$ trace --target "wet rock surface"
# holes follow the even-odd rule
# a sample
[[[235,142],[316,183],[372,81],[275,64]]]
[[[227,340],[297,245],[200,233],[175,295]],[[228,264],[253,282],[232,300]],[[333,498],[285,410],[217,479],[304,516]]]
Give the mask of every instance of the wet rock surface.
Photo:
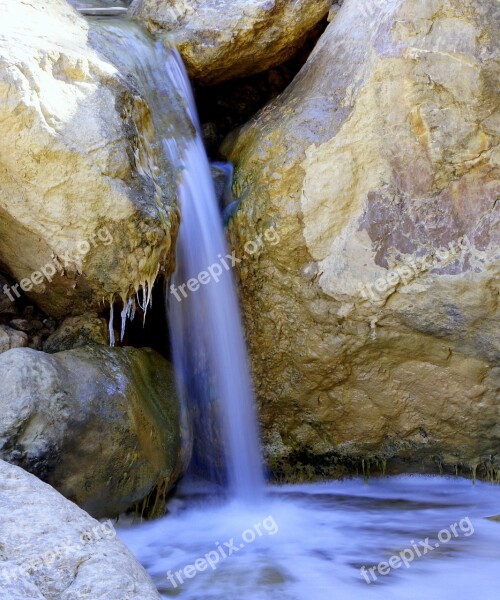
[[[152,350],[95,346],[60,352],[52,355],[25,348],[11,350],[0,355],[0,457],[27,470],[48,483],[96,517],[115,516],[145,500],[144,512],[162,512],[165,496],[185,469],[190,456],[191,441],[189,431],[185,429],[175,388],[173,370],[168,362]],[[156,505],[150,507],[148,497]]]
[[[47,314],[60,318],[103,308],[103,303],[118,295],[125,299],[148,281],[151,286],[160,268],[169,273],[173,267],[173,251],[177,230],[175,167],[162,160],[157,150],[150,108],[140,93],[136,75],[112,55],[118,42],[110,43],[103,32],[82,17],[63,0],[35,3],[23,0],[15,4],[2,0],[0,30],[0,132],[3,142],[0,151],[0,262],[14,279],[9,293],[15,298],[23,291]],[[169,102],[173,113],[183,111]]]

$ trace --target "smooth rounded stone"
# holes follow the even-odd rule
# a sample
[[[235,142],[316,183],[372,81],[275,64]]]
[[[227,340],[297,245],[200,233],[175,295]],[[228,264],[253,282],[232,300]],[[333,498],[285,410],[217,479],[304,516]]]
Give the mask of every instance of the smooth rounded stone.
[[[234,194],[240,202],[229,223],[230,242],[238,257],[244,255],[244,245],[263,237],[264,230],[275,226],[280,243],[263,243],[258,252],[237,265],[267,456],[276,475],[283,478],[373,470],[474,473],[493,480],[500,475],[498,390],[500,382],[499,314],[500,122],[497,91],[499,72],[498,3],[487,0],[387,0],[383,4],[346,0],[321,38],[305,66],[287,90],[224,143],[226,158],[235,164]]]
[[[108,336],[108,329],[105,319],[101,318],[94,314],[85,314],[75,317],[70,317],[64,320],[60,327],[46,340],[43,347],[44,351],[51,354],[63,351],[91,345],[108,345],[109,341]]]
[[[212,84],[262,72],[284,62],[296,53],[306,42],[309,34],[328,13],[332,0],[297,0],[293,2],[286,0],[135,0],[130,7],[131,14],[144,23],[154,32],[166,32],[168,41],[177,47],[182,56],[191,77],[205,84]]]
[[[10,349],[28,347],[28,335],[22,331],[18,331],[9,327],[4,325],[0,325],[0,353],[6,352]]]
[[[29,349],[11,350],[0,355],[0,458],[24,468],[52,486],[94,516],[116,516],[151,495],[157,497],[157,506],[145,506],[146,512],[157,513],[164,509],[164,496],[184,471],[191,454],[191,437],[184,424],[175,387],[173,369],[165,359],[151,349],[115,348],[95,346],[72,350],[51,355]]]
[[[0,512],[1,534],[0,557],[0,595],[7,600],[78,600],[82,599],[103,600],[161,600],[159,595],[148,575],[126,547],[117,538],[111,521],[100,523],[46,484],[22,469],[0,460]]]
[[[137,76],[123,49],[116,51],[118,37],[111,43],[105,33],[100,19],[89,21],[79,14],[64,0],[36,2],[0,0],[0,154],[0,261],[16,281],[10,291],[15,299],[24,291],[46,314],[60,318],[103,308],[103,303],[118,295],[125,299],[146,283],[151,285],[160,269],[171,273],[178,222],[175,176],[179,171],[160,154],[149,105],[141,95]],[[184,108],[167,101],[165,109],[176,123],[188,121]],[[175,133],[180,144],[184,136],[180,127]],[[192,133],[186,124],[186,137]]]

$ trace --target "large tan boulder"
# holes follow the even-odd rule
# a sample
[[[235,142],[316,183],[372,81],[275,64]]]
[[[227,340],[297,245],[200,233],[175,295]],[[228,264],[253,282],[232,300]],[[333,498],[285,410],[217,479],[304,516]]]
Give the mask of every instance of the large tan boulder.
[[[115,516],[145,500],[141,508],[146,514],[162,513],[167,493],[186,468],[191,452],[191,438],[182,416],[182,410],[176,393],[173,369],[167,361],[153,350],[91,346],[50,355],[25,348],[0,353],[0,458],[24,468],[48,483],[94,516]]]
[[[300,73],[285,93],[224,144],[226,153],[236,164],[235,190],[240,206],[229,226],[231,243],[239,255],[269,227],[275,227],[281,242],[263,244],[239,265],[244,310],[268,457],[277,475],[293,477],[306,473],[325,474],[387,465],[389,470],[436,471],[441,468],[498,479],[500,472],[500,413],[499,227],[500,195],[499,30],[500,7],[495,0],[388,0],[371,11],[362,0],[346,0]]]
[[[46,484],[23,470],[0,460],[0,522],[1,526],[0,565],[0,596],[6,600],[76,600],[86,598],[94,600],[160,600],[160,596],[148,575],[131,553],[117,538],[117,534],[111,521],[98,522]]]
[[[147,283],[149,288],[159,269],[171,271],[177,226],[175,171],[161,156],[150,109],[141,90],[140,77],[126,57],[140,47],[141,37],[137,27],[136,44],[127,46],[127,31],[110,41],[98,26],[92,26],[64,0],[45,0],[41,2],[0,0],[0,260],[18,282],[7,292],[15,299],[24,291],[48,314],[59,317],[97,309],[116,295],[125,299]],[[166,101],[165,110],[174,113],[183,112],[178,103]],[[176,134],[180,140],[183,134],[180,129]]]
[[[311,31],[328,13],[332,0],[221,0],[135,0],[130,9],[131,14],[144,23],[154,32],[168,32],[168,38],[179,50],[191,76],[204,84],[211,84],[261,72],[280,64],[292,56],[302,47]]]

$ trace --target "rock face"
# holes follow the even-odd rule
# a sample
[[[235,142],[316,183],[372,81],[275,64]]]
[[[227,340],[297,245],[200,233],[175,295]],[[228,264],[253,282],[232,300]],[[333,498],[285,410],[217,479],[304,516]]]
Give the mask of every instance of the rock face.
[[[0,325],[0,353],[5,352],[9,349],[26,347],[28,344],[28,337],[26,333],[13,329],[4,325]]]
[[[99,523],[43,482],[19,468],[0,461],[0,517],[2,540],[0,548],[0,585],[2,598],[13,600],[77,600],[83,598],[91,598],[97,600],[159,600],[160,596],[146,573],[129,551],[116,537],[116,533],[111,522]]]
[[[243,303],[267,454],[277,476],[302,477],[306,473],[329,474],[386,464],[393,472],[399,469],[433,472],[441,468],[498,479],[500,470],[499,391],[499,269],[500,153],[498,3],[488,0],[389,0],[376,6],[360,0],[346,0],[306,64],[286,92],[225,143],[225,152],[236,164],[235,195],[239,197],[239,209],[229,226],[232,245],[241,256],[246,242],[257,240],[268,227],[275,227],[281,242],[266,244],[239,265]],[[296,465],[291,472],[284,471],[284,461]]]
[[[71,317],[65,320],[60,327],[48,338],[44,344],[44,351],[52,354],[63,351],[91,345],[102,345],[106,346],[108,343],[108,337],[107,326],[105,320],[93,314],[86,314],[75,317]]]
[[[168,31],[168,38],[179,50],[192,77],[205,84],[211,84],[264,71],[287,60],[304,44],[311,30],[327,15],[332,2],[328,0],[297,0],[293,2],[286,0],[135,0],[129,10],[138,19],[146,23],[153,32]]]
[[[14,302],[14,298],[11,299],[7,294],[5,294],[4,290],[10,290],[10,285],[6,278],[0,274],[0,316],[10,315],[14,315],[18,312]]]
[[[116,295],[125,298],[147,283],[149,288],[159,269],[171,270],[178,219],[175,204],[174,168],[161,158],[149,107],[140,91],[140,79],[127,65],[116,60],[117,55],[133,54],[133,48],[127,47],[127,31],[110,43],[100,25],[92,26],[63,0],[47,0],[43,2],[0,0],[0,138],[0,260],[18,283],[7,291],[15,300],[23,289],[47,314],[60,317],[97,309]],[[185,117],[180,106],[173,101],[166,103],[166,109]],[[176,134],[181,139],[183,134],[180,129]],[[138,27],[134,39],[140,37]]]
[[[151,514],[162,509],[165,494],[182,473],[190,456],[190,437],[181,425],[181,411],[175,390],[172,368],[160,355],[149,349],[111,348],[95,346],[50,355],[29,349],[11,350],[0,355],[0,457],[27,470],[48,483],[96,517],[117,515],[149,496],[158,502],[158,507],[144,506]]]

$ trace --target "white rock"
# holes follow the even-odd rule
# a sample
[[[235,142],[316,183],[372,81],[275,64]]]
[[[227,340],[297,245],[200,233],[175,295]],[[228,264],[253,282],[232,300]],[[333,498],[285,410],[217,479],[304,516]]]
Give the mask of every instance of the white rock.
[[[82,599],[101,600],[159,600],[160,596],[146,573],[129,551],[116,537],[116,533],[110,521],[101,524],[40,480],[19,468],[0,461],[0,597],[6,600],[78,600]]]

